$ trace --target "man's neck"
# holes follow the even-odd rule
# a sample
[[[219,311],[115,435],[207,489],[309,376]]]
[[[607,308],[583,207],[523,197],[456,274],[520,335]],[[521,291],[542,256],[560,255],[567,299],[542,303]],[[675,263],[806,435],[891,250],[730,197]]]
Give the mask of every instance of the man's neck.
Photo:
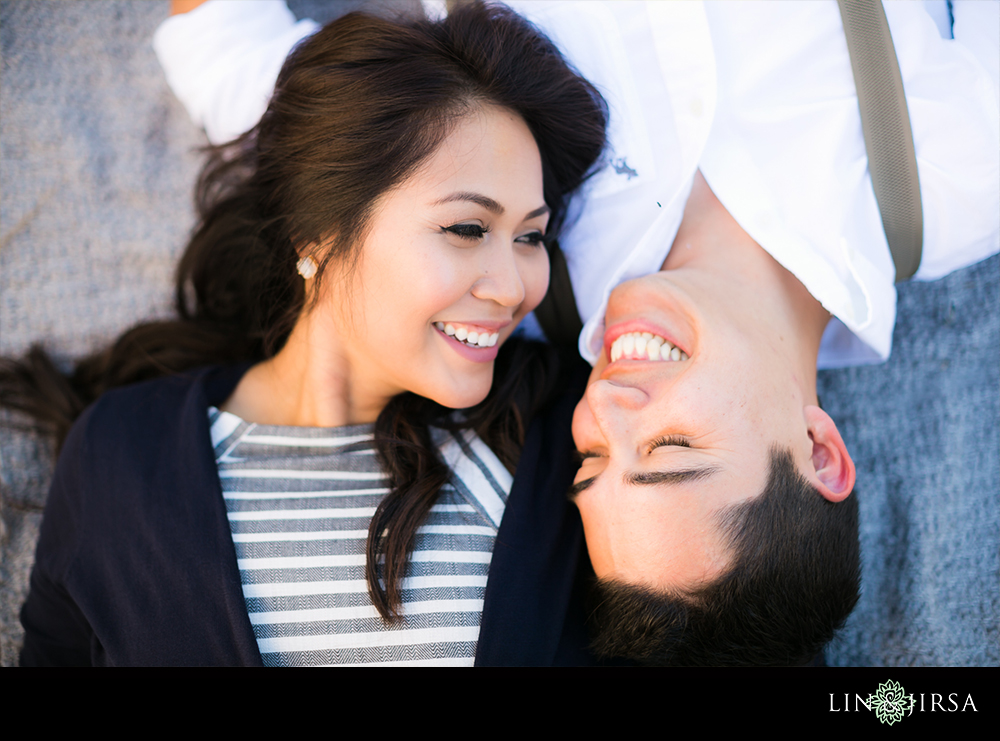
[[[797,278],[784,268],[747,234],[713,193],[702,175],[698,171],[686,206],[683,219],[669,254],[662,266],[663,270],[699,270],[710,274],[720,300],[732,303],[737,311],[752,307],[756,329],[770,334],[775,341],[770,345],[784,348],[796,375],[804,381],[803,390],[810,396],[815,396],[816,364],[820,343],[830,315]]]

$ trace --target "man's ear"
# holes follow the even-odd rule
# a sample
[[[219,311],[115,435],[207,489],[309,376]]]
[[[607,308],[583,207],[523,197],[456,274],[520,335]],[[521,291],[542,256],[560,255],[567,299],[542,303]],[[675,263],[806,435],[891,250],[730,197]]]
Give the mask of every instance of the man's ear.
[[[809,436],[813,444],[811,459],[814,475],[808,477],[824,498],[832,502],[839,502],[847,498],[854,488],[856,472],[854,464],[835,424],[828,414],[816,406],[805,406],[804,413]]]

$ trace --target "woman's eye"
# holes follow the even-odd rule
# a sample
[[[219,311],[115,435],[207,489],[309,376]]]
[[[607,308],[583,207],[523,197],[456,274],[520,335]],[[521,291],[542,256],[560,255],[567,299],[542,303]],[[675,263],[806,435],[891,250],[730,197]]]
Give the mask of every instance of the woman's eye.
[[[486,227],[476,224],[457,224],[441,228],[443,232],[453,234],[463,239],[474,240],[481,240],[490,231]]]
[[[544,234],[539,231],[534,231],[516,238],[514,242],[528,244],[535,246],[541,246],[544,242],[545,238]]]

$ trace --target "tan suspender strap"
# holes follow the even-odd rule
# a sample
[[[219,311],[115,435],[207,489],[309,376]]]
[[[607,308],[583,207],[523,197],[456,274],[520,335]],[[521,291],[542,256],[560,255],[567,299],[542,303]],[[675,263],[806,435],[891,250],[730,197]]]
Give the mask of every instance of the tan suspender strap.
[[[916,159],[909,116],[897,59],[883,7],[879,0],[838,0],[846,36],[857,92],[870,173],[884,228],[895,266],[897,282],[910,278],[918,270],[922,252],[923,218]]]

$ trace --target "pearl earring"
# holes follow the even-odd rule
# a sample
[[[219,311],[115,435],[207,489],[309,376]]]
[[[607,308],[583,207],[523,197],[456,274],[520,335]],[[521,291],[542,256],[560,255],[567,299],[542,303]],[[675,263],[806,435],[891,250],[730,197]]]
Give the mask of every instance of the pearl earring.
[[[304,279],[308,280],[314,277],[318,269],[318,266],[316,262],[312,257],[307,255],[300,259],[297,264],[297,271]]]

